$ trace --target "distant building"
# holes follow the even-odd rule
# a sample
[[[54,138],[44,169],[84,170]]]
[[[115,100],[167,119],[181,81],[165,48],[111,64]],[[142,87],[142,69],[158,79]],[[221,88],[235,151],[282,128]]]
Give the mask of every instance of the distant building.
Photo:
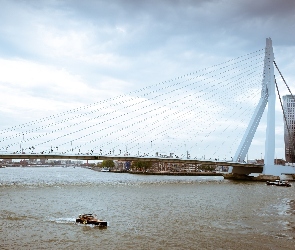
[[[286,162],[293,163],[295,163],[295,97],[291,95],[285,95],[287,96],[283,96],[283,105],[285,117],[284,118],[284,132],[285,150],[285,154]]]

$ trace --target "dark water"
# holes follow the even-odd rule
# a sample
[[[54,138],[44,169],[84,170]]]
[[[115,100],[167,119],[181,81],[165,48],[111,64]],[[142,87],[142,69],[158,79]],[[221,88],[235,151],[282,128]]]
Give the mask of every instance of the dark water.
[[[0,170],[0,249],[295,249],[295,205],[294,184],[291,188],[266,186],[264,183],[236,182],[225,180],[221,177],[153,176],[148,176],[125,174],[103,173],[81,168],[5,168]],[[93,226],[76,224],[74,219],[81,213],[96,213],[100,219],[108,220],[109,225],[107,229],[101,229]]]

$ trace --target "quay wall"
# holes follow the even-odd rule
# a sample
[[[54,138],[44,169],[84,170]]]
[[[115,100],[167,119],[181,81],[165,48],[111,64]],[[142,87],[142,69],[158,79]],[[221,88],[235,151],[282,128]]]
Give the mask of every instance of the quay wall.
[[[209,172],[165,172],[167,171],[159,172],[153,172],[135,171],[130,171],[126,172],[120,171],[113,171],[111,172],[118,173],[125,173],[136,174],[153,175],[164,175],[181,176],[223,176],[223,173]]]

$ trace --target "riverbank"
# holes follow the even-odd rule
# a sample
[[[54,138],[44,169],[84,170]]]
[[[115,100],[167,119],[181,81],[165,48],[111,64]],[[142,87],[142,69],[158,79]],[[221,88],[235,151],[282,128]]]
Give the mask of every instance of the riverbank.
[[[265,175],[261,174],[256,176],[252,176],[240,174],[230,173],[224,173],[223,176],[226,179],[236,180],[249,181],[263,182],[270,181],[280,180],[295,181],[295,175],[287,175],[279,176],[269,175]]]
[[[222,172],[174,172],[164,171],[154,172],[134,171],[119,171],[113,170],[110,172],[117,173],[125,173],[143,175],[157,175],[178,176],[223,176],[225,180],[226,179],[229,179],[239,181],[248,181],[259,182],[274,181],[282,178],[279,177],[281,176],[264,175],[252,176],[235,174]],[[291,175],[287,176],[285,176],[284,180],[293,181],[295,181],[295,176]]]
[[[255,176],[244,175],[240,174],[236,174],[224,172],[179,172],[161,171],[157,172],[141,171],[127,171],[115,170],[111,170],[108,172],[117,173],[124,173],[142,175],[152,175],[173,176],[223,176],[224,179],[228,179],[236,181],[248,181],[259,182],[274,181],[280,179],[290,181],[295,181],[295,175],[287,175],[283,177],[278,176],[266,175],[262,175],[262,174]],[[91,170],[100,171],[100,169],[94,168]]]
[[[127,173],[132,174],[149,175],[162,175],[179,176],[223,176],[223,173],[213,172],[173,172],[165,171],[153,172],[135,171],[119,171],[113,170],[110,172],[117,173]]]

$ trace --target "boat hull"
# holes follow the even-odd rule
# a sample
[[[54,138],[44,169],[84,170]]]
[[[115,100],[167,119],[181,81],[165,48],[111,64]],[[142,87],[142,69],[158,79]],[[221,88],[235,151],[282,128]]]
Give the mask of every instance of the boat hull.
[[[86,224],[90,224],[102,227],[107,227],[107,221],[93,220],[85,220],[78,218],[76,219],[76,223]]]
[[[267,180],[266,185],[276,186],[291,187],[291,184],[287,182],[275,181],[268,181]]]

